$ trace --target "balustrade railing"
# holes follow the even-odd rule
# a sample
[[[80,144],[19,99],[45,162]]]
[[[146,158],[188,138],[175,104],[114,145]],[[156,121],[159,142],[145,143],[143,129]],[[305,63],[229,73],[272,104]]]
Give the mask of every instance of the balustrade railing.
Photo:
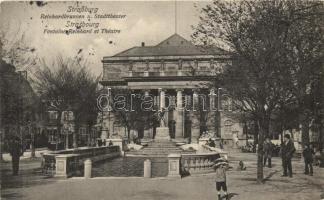
[[[154,71],[156,72],[149,71],[147,76],[144,71],[137,72],[135,71],[130,72],[132,73],[125,74],[127,78],[128,77],[144,77],[146,76],[151,77],[170,76],[211,76],[216,74],[211,71],[203,70],[198,70],[194,71],[190,70],[180,70],[176,71]]]
[[[41,165],[43,174],[50,175],[54,175],[56,170],[56,156],[69,155],[76,155],[72,157],[75,157],[73,161],[68,163],[69,166],[82,165],[84,160],[88,158],[92,158],[105,155],[114,154],[114,153],[119,154],[120,152],[119,146],[106,146],[102,147],[98,147],[71,149],[66,150],[54,151],[50,153],[46,153],[42,155],[42,161]]]
[[[221,158],[220,157],[219,153],[198,153],[194,154],[182,154],[181,159],[181,172],[184,174],[193,174],[206,173],[213,172],[213,168],[214,162],[217,158]]]

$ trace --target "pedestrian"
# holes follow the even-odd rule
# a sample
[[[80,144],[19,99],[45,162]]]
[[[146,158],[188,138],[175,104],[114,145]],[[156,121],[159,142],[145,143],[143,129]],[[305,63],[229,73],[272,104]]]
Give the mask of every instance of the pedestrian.
[[[265,142],[264,143],[263,149],[264,155],[264,166],[266,166],[266,162],[268,161],[268,168],[271,168],[272,167],[271,162],[272,155],[273,149],[273,144],[270,139],[271,138],[266,138]]]
[[[113,146],[113,143],[110,139],[108,146]]]
[[[98,141],[98,146],[101,147],[102,145],[102,140],[100,139],[96,140]]]
[[[215,147],[216,146],[214,140],[213,141],[210,137],[209,139],[208,144],[210,147]]]
[[[312,167],[313,159],[313,155],[315,154],[313,149],[308,145],[305,145],[303,152],[303,154],[305,165],[305,172],[303,172],[307,175],[308,173],[311,177],[313,174],[313,165]]]
[[[246,166],[245,166],[243,161],[241,161],[243,160],[239,161],[239,166],[237,168],[238,171],[245,171],[246,170]]]
[[[282,161],[283,171],[283,177],[287,177],[289,174],[289,177],[292,177],[292,165],[291,160],[296,149],[295,148],[293,142],[290,138],[290,136],[289,134],[285,134],[284,137],[284,142],[282,143],[281,152]]]
[[[215,176],[216,188],[218,195],[218,200],[220,200],[224,197],[226,199],[228,199],[227,189],[226,178],[226,170],[229,168],[228,163],[227,161],[222,158],[218,158],[215,162],[214,167],[213,165],[215,172]],[[223,190],[225,196],[221,197],[221,190]]]
[[[18,175],[19,168],[19,164],[20,156],[24,155],[23,154],[23,151],[20,139],[18,137],[14,137],[9,144],[10,152],[12,159],[12,164],[13,174],[14,176]]]
[[[221,139],[219,145],[220,145],[220,149],[221,149],[225,148],[223,146],[223,139]]]
[[[106,147],[106,140],[104,138],[102,143],[104,147],[105,145]]]

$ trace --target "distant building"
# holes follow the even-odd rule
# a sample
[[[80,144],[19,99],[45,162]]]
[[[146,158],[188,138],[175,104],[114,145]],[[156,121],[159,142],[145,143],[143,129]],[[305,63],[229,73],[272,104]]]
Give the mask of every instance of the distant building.
[[[2,147],[6,147],[7,146],[4,142],[8,141],[11,137],[16,137],[20,138],[24,148],[29,148],[29,146],[32,136],[38,139],[42,139],[42,125],[43,124],[39,123],[42,116],[40,112],[38,107],[39,99],[33,90],[27,79],[27,71],[16,71],[15,66],[9,64],[2,60],[0,60],[0,91],[1,97],[0,104],[0,121],[1,127],[0,127]],[[36,146],[42,146],[42,140],[35,140]]]
[[[48,137],[48,142],[51,149],[55,149],[72,148],[73,144],[73,134],[76,130],[75,125],[73,112],[67,110],[62,112],[60,123],[61,129],[61,133],[58,132],[58,111],[53,110],[48,107],[47,113],[47,117],[44,123],[47,137]],[[81,123],[78,128],[77,141],[78,146],[90,146],[94,145],[94,140],[98,137],[96,129],[92,127],[91,128],[85,123]]]
[[[176,33],[165,40],[154,46],[146,46],[144,42],[139,46],[134,47],[112,56],[103,57],[103,77],[101,84],[106,88],[117,89],[126,89],[131,90],[135,93],[155,96],[154,101],[159,108],[169,106],[169,109],[166,115],[167,123],[169,127],[170,137],[175,140],[188,140],[194,143],[206,130],[211,135],[226,140],[228,145],[233,145],[234,139],[244,139],[242,124],[238,123],[236,119],[229,117],[232,115],[228,101],[224,99],[220,102],[227,111],[207,111],[205,112],[185,111],[178,109],[184,106],[181,100],[185,100],[186,104],[195,105],[200,105],[203,101],[201,96],[206,96],[205,102],[208,107],[218,105],[218,100],[217,96],[220,91],[221,86],[217,84],[217,75],[223,72],[224,68],[230,65],[232,61],[229,53],[222,49],[213,47],[196,46]],[[147,128],[144,122],[140,123],[132,130],[128,130],[119,122],[114,112],[104,112],[102,138],[108,138],[115,134],[125,137],[127,131],[137,135],[140,139],[154,139],[156,126]]]

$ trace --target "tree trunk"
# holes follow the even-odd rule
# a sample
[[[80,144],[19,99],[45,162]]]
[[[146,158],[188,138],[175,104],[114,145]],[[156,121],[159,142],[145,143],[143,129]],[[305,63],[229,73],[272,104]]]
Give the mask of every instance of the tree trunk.
[[[35,134],[33,130],[31,131],[30,132],[30,127],[29,129],[31,137],[31,146],[30,144],[31,152],[31,158],[35,158],[36,157],[35,154]]]
[[[248,131],[246,122],[245,121],[244,126],[243,130],[245,131],[243,131],[246,136],[246,146],[248,146],[249,145],[248,140]]]
[[[62,111],[56,111],[58,112],[57,125],[56,123],[57,127],[57,131],[56,146],[56,150],[58,150],[58,146],[59,138],[61,135],[62,124],[61,123]]]
[[[283,142],[283,132],[285,131],[285,127],[282,125],[280,136],[280,137],[281,142],[280,140],[282,146]]]
[[[308,120],[304,120],[302,123],[301,131],[302,135],[302,142],[304,148],[305,144],[309,144],[310,139],[309,136],[309,122]]]
[[[321,152],[324,148],[324,129],[323,122],[322,124],[320,120],[319,131],[319,149]]]
[[[255,120],[254,127],[254,138],[253,149],[253,153],[257,152],[256,151],[256,146],[258,143],[258,135],[259,129],[257,120]]]
[[[3,161],[3,152],[5,143],[4,139],[5,129],[1,127],[0,130],[0,161]]]
[[[87,146],[91,146],[92,132],[92,124],[88,124],[88,128],[87,132],[88,130],[87,137]]]
[[[77,148],[78,147],[77,138],[77,133],[78,129],[76,129],[73,133],[73,148]]]
[[[221,138],[221,124],[220,126],[221,122],[221,116],[220,111],[216,111],[215,117],[216,119],[216,129],[217,137]]]
[[[130,144],[130,134],[131,128],[129,126],[127,129],[127,135],[128,141]]]
[[[266,133],[265,127],[263,123],[259,121],[258,123],[259,131],[258,145],[257,160],[257,181],[259,184],[263,183],[263,147],[264,139],[265,131]]]

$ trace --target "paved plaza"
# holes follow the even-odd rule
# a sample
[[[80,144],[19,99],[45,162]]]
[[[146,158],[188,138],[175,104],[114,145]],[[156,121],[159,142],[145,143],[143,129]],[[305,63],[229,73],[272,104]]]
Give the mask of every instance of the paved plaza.
[[[195,199],[208,200],[217,199],[213,174],[191,176],[180,179],[168,178],[159,178],[147,179],[139,177],[98,177],[86,180],[78,177],[65,180],[61,180],[53,178],[48,178],[41,175],[39,158],[31,160],[25,157],[21,162],[21,170],[19,176],[15,177],[11,177],[11,162],[7,161],[2,164],[2,199],[28,199],[32,200],[51,199],[63,199],[93,200],[98,199],[121,200],[125,199],[140,200],[181,199]],[[281,177],[282,172],[281,165],[281,161],[278,157],[273,159],[273,168],[264,170],[266,179],[265,183],[261,185],[256,184],[256,158],[255,154],[245,153],[230,153],[230,163],[233,168],[228,173],[228,184],[230,195],[232,200],[258,200],[262,199],[277,200],[313,200],[320,199],[320,195],[324,192],[324,168],[315,167],[314,177],[303,175],[303,162],[299,159],[295,159],[293,162],[295,174],[293,178],[285,178]],[[244,160],[247,167],[247,171],[237,171],[236,168],[239,160]]]

